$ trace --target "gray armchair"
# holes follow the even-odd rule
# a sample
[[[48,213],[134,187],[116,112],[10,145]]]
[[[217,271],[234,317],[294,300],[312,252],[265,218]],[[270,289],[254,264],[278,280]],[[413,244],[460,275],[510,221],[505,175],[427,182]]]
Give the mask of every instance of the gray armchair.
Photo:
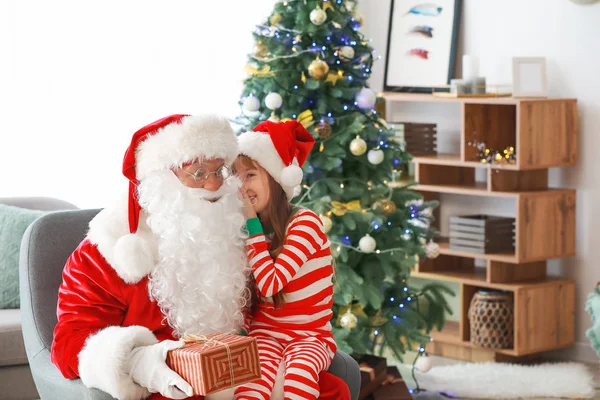
[[[60,372],[50,361],[50,351],[54,328],[57,322],[56,311],[59,287],[62,281],[62,271],[68,257],[85,236],[89,222],[100,210],[76,210],[49,214],[39,219],[28,228],[22,242],[20,258],[20,285],[23,332],[27,354],[33,377],[42,400],[79,400],[83,399],[100,400],[108,400],[113,398],[100,390],[86,388],[79,379],[71,380],[63,378]],[[348,355],[338,351],[329,370],[348,384],[353,400],[358,398],[360,382],[360,375],[357,363]]]

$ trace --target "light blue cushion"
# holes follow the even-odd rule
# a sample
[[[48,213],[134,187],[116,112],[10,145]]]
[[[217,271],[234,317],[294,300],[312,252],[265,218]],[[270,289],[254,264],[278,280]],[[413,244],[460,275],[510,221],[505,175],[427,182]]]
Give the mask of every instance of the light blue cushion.
[[[35,220],[48,212],[46,211],[33,210],[0,204],[0,309],[16,308],[20,307],[18,274],[19,264],[19,255],[22,237],[28,226]]]

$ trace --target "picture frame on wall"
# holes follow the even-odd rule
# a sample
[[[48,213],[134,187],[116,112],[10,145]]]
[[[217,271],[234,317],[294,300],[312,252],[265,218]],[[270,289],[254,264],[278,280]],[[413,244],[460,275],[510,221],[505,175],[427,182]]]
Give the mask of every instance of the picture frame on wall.
[[[543,98],[547,97],[548,91],[546,69],[546,61],[545,57],[513,57],[512,62],[513,91],[513,97],[534,97]]]
[[[455,70],[456,52],[461,14],[462,0],[392,0],[390,12],[384,79],[384,90],[398,92],[432,93],[432,88],[447,85],[454,76]]]

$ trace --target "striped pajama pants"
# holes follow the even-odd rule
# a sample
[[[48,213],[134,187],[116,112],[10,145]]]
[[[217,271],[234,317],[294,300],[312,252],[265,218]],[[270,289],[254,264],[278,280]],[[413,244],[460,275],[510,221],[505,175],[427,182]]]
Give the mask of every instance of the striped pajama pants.
[[[284,380],[284,391],[286,400],[301,400],[316,399],[320,396],[318,380],[319,373],[328,369],[332,360],[329,350],[326,344],[317,337],[304,337],[285,344],[272,337],[256,336],[262,375],[262,379],[237,387],[235,393],[234,400],[269,400],[273,389],[278,369],[282,359],[285,367]]]

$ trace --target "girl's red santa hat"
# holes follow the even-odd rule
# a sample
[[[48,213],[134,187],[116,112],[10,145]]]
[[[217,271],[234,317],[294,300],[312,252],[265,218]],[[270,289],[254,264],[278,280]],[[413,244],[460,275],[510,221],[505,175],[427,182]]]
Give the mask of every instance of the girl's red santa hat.
[[[259,124],[252,130],[241,134],[238,139],[240,153],[246,155],[257,162],[283,187],[289,201],[300,192],[300,187],[303,177],[302,167],[315,143],[315,139],[298,121],[292,120],[284,122],[278,122],[266,121]]]
[[[154,172],[172,169],[197,159],[207,159],[222,158],[228,166],[233,162],[238,153],[237,139],[229,122],[226,118],[211,114],[193,116],[178,114],[166,117],[152,123],[135,132],[123,159],[123,174],[129,180],[128,203],[126,219],[128,226],[122,226],[123,211],[119,211],[124,205],[118,205],[113,209],[106,209],[91,221],[88,236],[98,247],[102,254],[123,279],[131,283],[136,282],[151,272],[154,265],[153,236],[144,220],[140,222],[141,207],[138,200],[137,185]]]

